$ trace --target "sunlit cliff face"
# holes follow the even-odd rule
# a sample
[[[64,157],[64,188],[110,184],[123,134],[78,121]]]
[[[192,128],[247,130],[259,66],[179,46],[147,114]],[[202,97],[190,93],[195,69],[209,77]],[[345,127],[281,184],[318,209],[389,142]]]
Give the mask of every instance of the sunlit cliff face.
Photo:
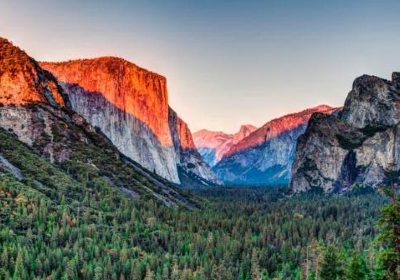
[[[148,71],[122,59],[111,57],[103,57],[105,58],[79,60],[60,63],[40,63],[41,67],[53,73],[61,82],[71,84],[77,84],[86,91],[102,95],[108,101],[122,111],[133,116],[148,126],[157,137],[160,143],[165,147],[172,146],[172,141],[168,126],[168,96],[165,78],[155,73]]]
[[[64,101],[58,88],[56,80],[48,73],[40,69],[35,61],[28,56],[25,52],[14,46],[8,41],[6,39],[0,38],[0,103],[4,105],[14,104],[17,105],[23,105],[29,103],[35,103],[39,102],[48,103],[52,103],[52,105],[57,105],[64,106]]]
[[[191,133],[187,125],[168,105],[168,96],[165,77],[159,75],[141,68],[123,59],[111,57],[80,60],[58,63],[40,63],[41,67],[52,73],[60,82],[69,99],[72,109],[80,114],[90,123],[101,130],[123,154],[139,163],[146,168],[171,181],[179,183],[180,177],[178,168],[212,182],[219,182],[209,167],[203,162],[195,147]]]
[[[182,149],[187,150],[196,149],[192,135],[186,123],[180,118],[178,118],[177,128],[181,146]]]

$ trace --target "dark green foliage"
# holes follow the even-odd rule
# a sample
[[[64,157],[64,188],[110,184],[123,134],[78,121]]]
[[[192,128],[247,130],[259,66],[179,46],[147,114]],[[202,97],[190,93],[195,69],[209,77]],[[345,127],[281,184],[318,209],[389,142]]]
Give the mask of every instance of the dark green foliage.
[[[341,261],[335,248],[331,246],[329,246],[325,249],[321,266],[320,277],[321,280],[335,280],[342,279],[343,274],[342,265]]]
[[[319,275],[322,265],[320,256],[324,245],[337,245],[340,258],[348,258],[346,253],[356,248],[367,249],[375,235],[374,225],[380,208],[385,201],[382,197],[374,193],[361,195],[326,196],[319,194],[311,194],[289,197],[283,194],[280,189],[256,188],[217,188],[199,191],[195,194],[205,198],[202,210],[189,211],[183,208],[173,210],[152,199],[132,199],[120,191],[95,168],[84,161],[89,151],[79,146],[71,160],[59,166],[51,164],[14,139],[1,134],[0,153],[24,173],[25,179],[19,180],[2,169],[0,179],[0,279],[114,279],[196,280],[233,279],[301,279],[309,245],[315,240],[315,258],[309,262],[310,277]],[[98,166],[111,164],[94,149],[90,159]],[[129,175],[125,177],[111,177],[113,182],[126,182]],[[340,263],[348,263],[341,259]]]
[[[382,209],[378,224],[380,231],[380,233],[377,240],[381,245],[378,255],[378,263],[376,273],[376,279],[389,280],[400,279],[400,199],[397,188],[399,181],[400,171],[387,171],[387,184],[381,189],[389,198],[391,202]]]
[[[351,256],[346,265],[345,270],[346,280],[366,280],[370,279],[370,273],[367,265],[365,260],[363,256],[358,254],[357,252],[352,252]]]

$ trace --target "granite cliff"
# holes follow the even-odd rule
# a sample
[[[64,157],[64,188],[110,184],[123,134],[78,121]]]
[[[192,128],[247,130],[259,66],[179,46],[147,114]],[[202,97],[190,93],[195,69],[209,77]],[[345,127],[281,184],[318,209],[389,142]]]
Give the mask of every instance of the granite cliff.
[[[79,60],[57,63],[40,63],[42,67],[56,76],[69,98],[72,109],[79,113],[90,123],[101,130],[123,154],[134,160],[146,168],[175,183],[181,183],[179,171],[202,176],[204,180],[212,184],[218,184],[219,182],[209,167],[197,157],[197,151],[191,147],[177,146],[175,139],[188,140],[190,131],[186,125],[176,129],[170,122],[175,120],[170,117],[176,113],[169,108],[166,79],[159,75],[139,67],[123,59],[111,57]],[[184,157],[181,150],[185,150]]]
[[[292,173],[290,185],[294,192],[299,192],[320,187],[325,192],[341,193],[356,185],[378,186],[384,179],[384,171],[400,164],[399,150],[400,146],[399,138],[400,104],[400,84],[399,73],[393,73],[391,81],[368,75],[364,75],[356,79],[346,100],[342,111],[337,115],[330,115],[314,114],[311,118],[306,132],[299,138]]]

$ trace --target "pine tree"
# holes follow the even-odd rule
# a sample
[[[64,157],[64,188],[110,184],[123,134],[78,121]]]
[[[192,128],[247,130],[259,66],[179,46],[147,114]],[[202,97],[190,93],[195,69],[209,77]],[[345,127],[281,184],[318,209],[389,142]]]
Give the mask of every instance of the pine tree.
[[[341,265],[339,260],[338,255],[334,247],[330,246],[328,247],[327,247],[324,253],[320,272],[320,280],[334,280],[341,279],[342,273]]]
[[[261,280],[269,280],[269,278],[268,271],[265,269],[263,269],[261,273]]]
[[[317,240],[313,239],[310,244],[305,249],[305,257],[304,261],[302,265],[302,271],[301,273],[302,279],[314,279],[310,276],[318,274],[319,266],[321,259],[321,248]]]
[[[94,278],[95,280],[99,280],[103,279],[103,270],[101,266],[99,265],[98,264],[94,270]]]
[[[367,265],[364,258],[357,253],[358,252],[353,252],[352,255],[349,260],[345,270],[346,280],[365,280],[369,279],[369,273]]]
[[[66,268],[65,269],[65,274],[63,279],[68,280],[73,280],[75,278],[76,272],[75,264],[74,260],[70,260],[67,264]]]
[[[254,249],[252,253],[251,266],[251,280],[260,280],[260,270],[259,265],[257,252]]]
[[[164,264],[162,272],[162,279],[164,280],[168,280],[170,279],[169,274],[169,269],[168,264]]]
[[[377,267],[375,273],[377,279],[388,280],[396,280],[400,279],[400,205],[400,200],[397,191],[397,187],[400,171],[386,171],[386,186],[381,188],[382,192],[390,198],[390,203],[386,206],[382,208],[379,221],[378,222],[378,227],[380,231],[380,234],[376,240],[381,243],[382,247],[379,251],[377,262]]]
[[[9,259],[8,252],[7,248],[5,247],[3,247],[3,251],[1,257],[1,265],[3,268],[7,268],[8,266]]]
[[[141,280],[142,278],[142,274],[139,262],[137,259],[136,259],[131,262],[130,275],[130,279],[133,280]]]
[[[245,280],[245,277],[244,272],[242,266],[239,271],[239,275],[238,279],[241,280]]]
[[[147,264],[146,271],[146,275],[144,279],[145,280],[154,280],[154,274],[150,266],[148,265]]]
[[[13,279],[16,280],[21,280],[26,279],[26,273],[23,260],[23,252],[21,248],[18,248],[18,252],[17,259],[16,259],[14,272]]]

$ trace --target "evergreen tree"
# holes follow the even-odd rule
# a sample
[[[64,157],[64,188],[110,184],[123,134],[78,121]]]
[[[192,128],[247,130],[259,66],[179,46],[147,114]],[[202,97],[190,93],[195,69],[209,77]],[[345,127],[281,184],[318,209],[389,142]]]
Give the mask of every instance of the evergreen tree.
[[[99,265],[98,264],[94,270],[94,279],[97,280],[102,280],[103,278],[103,270],[101,266]]]
[[[141,280],[142,278],[141,270],[140,265],[138,260],[135,260],[131,262],[130,275],[130,279],[135,280]]]
[[[242,266],[239,271],[239,275],[238,279],[241,280],[245,280],[245,277],[244,272]]]
[[[382,208],[380,218],[378,222],[378,227],[380,231],[380,234],[377,239],[382,246],[379,252],[377,263],[377,268],[375,272],[377,279],[388,280],[396,280],[400,279],[400,203],[397,187],[400,173],[399,171],[386,171],[386,185],[381,188],[382,192],[390,198],[390,203],[386,206]]]
[[[151,265],[147,265],[146,270],[146,275],[144,279],[145,280],[154,280],[154,274],[150,266]]]
[[[21,248],[19,246],[18,251],[18,253],[17,258],[15,263],[15,267],[13,277],[14,280],[22,280],[26,279],[26,273],[23,260],[23,252]]]
[[[7,247],[3,247],[3,251],[1,257],[1,267],[3,268],[7,268],[8,266],[9,258],[8,254],[8,250]]]
[[[260,270],[259,265],[257,252],[254,249],[252,253],[251,266],[251,280],[260,280]]]
[[[343,275],[340,261],[337,253],[335,248],[332,246],[328,246],[325,250],[321,266],[320,275],[320,280],[334,280],[341,279],[342,275]]]
[[[369,279],[369,272],[365,259],[356,252],[353,252],[350,258],[347,262],[346,269],[345,267],[345,272],[346,280],[365,280]]]
[[[269,278],[268,271],[265,269],[263,269],[261,273],[261,280],[269,280]]]

